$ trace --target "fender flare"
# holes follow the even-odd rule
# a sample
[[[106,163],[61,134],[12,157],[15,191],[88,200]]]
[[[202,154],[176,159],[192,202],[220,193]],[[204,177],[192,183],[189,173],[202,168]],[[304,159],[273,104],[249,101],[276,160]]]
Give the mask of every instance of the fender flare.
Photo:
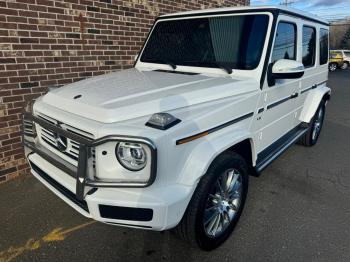
[[[200,143],[193,149],[191,154],[188,158],[181,171],[178,179],[178,183],[189,186],[197,187],[196,186],[200,179],[207,171],[209,167],[215,159],[218,156],[226,150],[239,143],[245,140],[249,139],[251,148],[252,158],[252,162],[255,163],[256,159],[256,153],[252,134],[247,131],[242,130],[232,131],[223,134],[217,135],[214,137],[209,139],[205,139]],[[233,141],[229,143],[226,141]]]
[[[325,85],[312,90],[308,94],[305,100],[302,112],[301,113],[299,119],[302,122],[306,123],[310,123],[317,110],[320,103],[322,99],[326,96],[327,101],[330,97],[331,93],[331,89]]]

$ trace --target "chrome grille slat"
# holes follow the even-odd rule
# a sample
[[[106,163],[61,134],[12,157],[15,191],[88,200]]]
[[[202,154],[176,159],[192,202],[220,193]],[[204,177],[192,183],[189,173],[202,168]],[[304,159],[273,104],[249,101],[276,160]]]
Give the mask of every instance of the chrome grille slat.
[[[54,133],[48,130],[42,128],[42,132],[43,131],[48,135],[54,137]]]
[[[56,140],[55,142],[54,138],[50,137],[44,133],[41,134],[42,136],[43,137],[54,145],[56,145]]]
[[[47,147],[49,146],[51,150],[53,150],[57,155],[61,155],[62,159],[68,157],[73,165],[77,166],[78,164],[79,152],[80,144],[72,139],[66,138],[66,148],[63,152],[59,147],[57,138],[57,134],[41,126],[38,128],[41,139],[44,143],[43,145],[46,146],[45,143],[48,144]],[[60,122],[54,119],[40,113],[39,112],[38,116],[47,121],[54,124],[60,124],[60,127],[65,130],[76,134],[89,139],[94,139],[93,135],[87,132]],[[93,153],[93,164],[95,168],[95,156]]]

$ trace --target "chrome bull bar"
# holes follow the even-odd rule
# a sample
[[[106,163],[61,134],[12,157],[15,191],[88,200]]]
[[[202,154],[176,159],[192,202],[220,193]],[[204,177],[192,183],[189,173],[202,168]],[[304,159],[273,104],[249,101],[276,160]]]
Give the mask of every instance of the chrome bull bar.
[[[22,132],[22,140],[25,147],[36,153],[59,169],[76,179],[76,196],[78,200],[84,200],[86,187],[96,188],[101,187],[149,187],[155,181],[157,170],[157,149],[153,142],[149,138],[120,135],[110,135],[95,140],[86,138],[75,133],[67,131],[59,126],[45,120],[30,113],[27,112],[23,114],[23,121],[31,121],[48,130],[58,135],[71,139],[80,144],[79,151],[78,163],[77,167],[65,160],[36,142],[29,141],[25,139],[24,132]],[[121,180],[108,181],[92,179],[88,177],[87,166],[88,168],[88,160],[91,156],[91,149],[108,142],[134,142],[143,144],[149,147],[151,153],[150,174],[149,180],[146,182],[137,182]]]

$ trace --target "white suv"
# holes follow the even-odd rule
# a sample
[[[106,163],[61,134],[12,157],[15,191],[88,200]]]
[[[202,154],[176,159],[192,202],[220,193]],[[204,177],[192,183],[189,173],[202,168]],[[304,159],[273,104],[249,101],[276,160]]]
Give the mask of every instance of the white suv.
[[[206,250],[215,248],[225,241],[233,230],[241,214],[247,195],[249,175],[257,175],[291,145],[298,141],[305,146],[312,146],[317,142],[325,114],[325,106],[330,96],[330,90],[326,84],[328,77],[328,23],[314,16],[284,7],[239,7],[186,12],[162,16],[157,19],[132,69],[112,73],[77,82],[49,92],[28,105],[24,118],[24,144],[33,175],[57,195],[83,215],[108,224],[160,231],[173,228],[186,240]]]
[[[341,68],[341,69],[345,69],[349,68],[350,62],[350,50],[333,50],[331,51],[340,52],[342,54],[343,60],[344,62]]]

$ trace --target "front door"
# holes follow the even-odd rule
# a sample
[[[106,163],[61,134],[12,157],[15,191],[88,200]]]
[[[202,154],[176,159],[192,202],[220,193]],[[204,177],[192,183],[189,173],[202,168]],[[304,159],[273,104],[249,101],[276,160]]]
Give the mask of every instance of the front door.
[[[257,136],[258,146],[257,151],[261,152],[291,130],[294,126],[295,120],[295,103],[293,98],[298,90],[300,79],[287,79],[285,80],[276,80],[274,84],[269,84],[266,82],[263,88],[263,92],[259,105],[258,112],[260,112],[256,121],[257,127]],[[298,33],[297,26],[297,22],[292,18],[285,16],[279,16],[277,23],[277,28],[272,51],[270,61],[270,67],[278,60],[281,59],[286,59],[297,60],[297,37]]]

